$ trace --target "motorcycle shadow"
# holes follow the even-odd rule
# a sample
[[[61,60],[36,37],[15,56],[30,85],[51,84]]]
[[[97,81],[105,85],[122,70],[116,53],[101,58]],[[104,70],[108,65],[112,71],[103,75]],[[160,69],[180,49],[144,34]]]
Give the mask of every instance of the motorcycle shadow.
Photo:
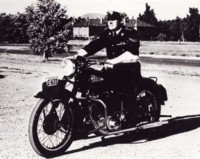
[[[191,131],[200,127],[200,114],[198,115],[194,115],[184,116],[172,118],[168,120],[164,120],[165,124],[158,126],[145,129],[139,129],[136,131],[127,133],[122,135],[114,136],[104,139],[104,140],[89,144],[88,146],[81,147],[81,148],[69,151],[68,151],[64,154],[70,154],[78,152],[84,151],[95,148],[113,145],[116,144],[137,144],[146,142],[163,138],[182,133],[186,132]]]

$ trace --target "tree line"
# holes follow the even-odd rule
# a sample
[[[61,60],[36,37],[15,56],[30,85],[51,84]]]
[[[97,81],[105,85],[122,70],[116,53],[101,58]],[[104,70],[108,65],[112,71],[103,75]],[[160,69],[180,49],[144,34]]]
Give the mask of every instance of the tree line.
[[[78,20],[68,16],[66,8],[62,8],[61,5],[54,0],[37,0],[36,5],[31,5],[26,7],[24,13],[11,14],[1,13],[0,16],[0,43],[30,43],[32,51],[37,54],[42,54],[45,56],[50,56],[54,53],[58,52],[62,52],[65,48],[67,42],[72,36],[72,30],[74,21]],[[151,24],[156,27],[147,30],[143,29],[139,29],[138,31],[142,40],[180,40],[195,41],[199,41],[200,23],[200,16],[198,8],[189,8],[189,14],[185,18],[181,18],[177,17],[173,20],[166,20],[162,21],[157,19],[153,9],[146,2],[146,8],[143,14],[139,14],[138,19],[144,22]]]
[[[141,38],[147,40],[152,40],[150,39],[157,40],[165,40],[175,41],[179,40],[194,41],[199,41],[200,39],[200,16],[198,8],[189,8],[189,13],[185,18],[181,18],[177,16],[176,19],[170,20],[158,21],[155,14],[154,10],[146,3],[146,8],[143,14],[139,14],[139,15],[138,19],[153,25],[156,26],[156,27],[145,34],[141,35]]]

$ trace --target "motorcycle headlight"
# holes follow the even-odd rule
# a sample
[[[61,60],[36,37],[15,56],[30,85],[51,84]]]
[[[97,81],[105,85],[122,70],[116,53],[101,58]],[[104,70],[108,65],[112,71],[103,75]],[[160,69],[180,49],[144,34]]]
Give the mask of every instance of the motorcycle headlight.
[[[73,75],[75,72],[75,64],[73,60],[68,58],[64,58],[61,64],[63,74],[68,77],[69,76]]]

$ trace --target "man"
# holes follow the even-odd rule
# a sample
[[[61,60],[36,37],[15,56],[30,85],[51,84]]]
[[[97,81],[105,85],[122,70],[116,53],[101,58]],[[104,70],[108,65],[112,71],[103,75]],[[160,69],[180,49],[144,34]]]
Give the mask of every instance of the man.
[[[133,29],[131,30],[126,29],[124,25],[123,19],[125,18],[125,15],[115,11],[110,11],[108,12],[107,13],[108,29],[104,30],[98,38],[92,41],[87,45],[78,51],[78,55],[81,56],[90,56],[94,54],[104,48],[106,48],[107,56],[107,60],[105,66],[105,70],[110,70],[106,72],[108,73],[110,77],[110,82],[112,83],[114,82],[116,86],[120,89],[124,89],[125,87],[124,86],[128,84],[129,85],[135,81],[132,81],[138,79],[139,76],[140,78],[140,65],[138,61],[139,49],[140,44],[138,36],[137,31]],[[119,85],[120,82],[120,87]]]

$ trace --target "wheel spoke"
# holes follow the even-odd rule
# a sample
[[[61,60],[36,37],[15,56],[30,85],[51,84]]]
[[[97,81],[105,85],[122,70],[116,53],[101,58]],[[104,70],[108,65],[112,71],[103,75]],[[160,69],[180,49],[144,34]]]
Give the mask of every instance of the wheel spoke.
[[[39,130],[36,131],[39,133],[43,133],[44,131],[42,125]]]
[[[47,138],[48,140],[48,135],[44,134],[43,135],[43,136],[39,138],[40,142],[44,144],[45,143],[46,143]],[[41,138],[42,138],[42,139],[41,140]]]
[[[64,139],[63,138],[59,136],[59,133],[58,132],[60,132],[60,131],[56,132],[56,134],[52,136],[55,136],[56,138]],[[57,134],[58,133],[58,134]]]
[[[49,136],[49,139],[53,146],[54,148],[54,144],[52,140],[54,139],[52,139],[53,137],[54,136]]]
[[[68,132],[62,127],[58,130],[61,130],[59,131],[66,134]]]

